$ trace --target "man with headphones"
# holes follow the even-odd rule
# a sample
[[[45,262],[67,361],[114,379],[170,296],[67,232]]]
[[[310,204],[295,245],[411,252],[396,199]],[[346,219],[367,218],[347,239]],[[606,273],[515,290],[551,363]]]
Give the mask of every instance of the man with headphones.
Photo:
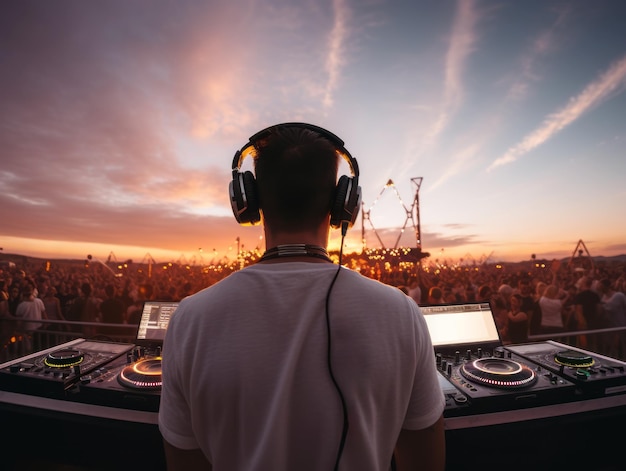
[[[283,123],[257,132],[233,159],[230,196],[235,218],[243,225],[263,223],[267,248],[260,261],[181,301],[169,325],[163,349],[162,371],[163,381],[159,420],[169,470],[345,470],[372,471],[425,469],[444,470],[445,455],[443,421],[444,397],[438,382],[433,348],[424,319],[417,305],[402,292],[333,263],[326,250],[330,227],[341,229],[343,237],[356,219],[361,199],[358,164],[345,148],[342,140],[325,129],[305,123]],[[339,159],[347,161],[352,175],[337,177]],[[254,158],[254,173],[240,171],[247,156]]]

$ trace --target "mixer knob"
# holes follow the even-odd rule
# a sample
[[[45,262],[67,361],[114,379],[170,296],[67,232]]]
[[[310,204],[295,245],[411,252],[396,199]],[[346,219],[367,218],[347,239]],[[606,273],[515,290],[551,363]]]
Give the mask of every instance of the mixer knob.
[[[504,349],[501,347],[496,347],[494,350],[494,357],[500,358],[504,358]]]
[[[452,372],[452,365],[450,364],[447,365],[447,369],[446,371],[448,376],[451,376]]]
[[[590,374],[587,370],[582,369],[578,369],[575,374],[576,378],[583,381],[588,379]]]
[[[477,355],[479,359],[482,358],[482,348],[479,347],[477,350]]]
[[[442,357],[441,353],[437,353],[436,356],[436,365],[439,366],[441,365]]]
[[[446,360],[442,360],[441,365],[441,367],[442,371],[446,371],[447,367],[447,362]]]
[[[465,358],[466,360],[470,360],[471,358],[471,351],[472,350],[468,349],[467,348]]]
[[[455,364],[461,363],[460,362],[460,352],[457,350],[455,353]]]
[[[458,404],[463,404],[467,403],[467,398],[461,394],[455,394],[453,398],[454,402]]]

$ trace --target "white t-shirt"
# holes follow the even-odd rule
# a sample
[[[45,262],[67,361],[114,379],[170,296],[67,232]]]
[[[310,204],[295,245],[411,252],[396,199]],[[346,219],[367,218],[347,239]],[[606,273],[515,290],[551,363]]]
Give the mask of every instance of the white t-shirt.
[[[163,384],[158,424],[165,440],[181,449],[202,449],[215,470],[311,470],[332,469],[339,447],[343,424],[341,401],[330,377],[327,356],[328,338],[325,307],[328,291],[339,266],[319,263],[290,262],[275,264],[257,264],[235,273],[211,287],[181,301],[169,325],[163,349]],[[445,401],[438,381],[433,349],[425,322],[416,303],[399,290],[342,267],[330,295],[328,312],[331,333],[332,369],[347,404],[349,429],[340,463],[343,469],[384,470],[389,468],[393,450],[400,428],[421,429],[432,425],[443,412]]]
[[[542,315],[541,326],[557,327],[563,327],[562,314],[562,302],[560,299],[550,298],[543,296],[538,300]]]
[[[16,310],[16,317],[28,320],[41,320],[44,318],[45,308],[43,301],[39,298],[32,296],[30,298],[19,303]],[[29,331],[38,329],[42,326],[42,322],[24,322],[21,326],[22,329]]]

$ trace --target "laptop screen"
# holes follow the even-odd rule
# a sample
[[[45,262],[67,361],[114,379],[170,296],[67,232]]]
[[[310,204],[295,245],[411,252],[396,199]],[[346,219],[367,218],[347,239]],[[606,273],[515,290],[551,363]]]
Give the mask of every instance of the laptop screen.
[[[470,303],[448,304],[420,306],[428,327],[434,348],[441,347],[467,345],[476,345],[487,344],[500,345],[501,341],[492,310],[488,302],[474,302]]]
[[[169,322],[179,303],[172,301],[146,301],[144,304],[137,332],[136,343],[139,345],[162,345]]]

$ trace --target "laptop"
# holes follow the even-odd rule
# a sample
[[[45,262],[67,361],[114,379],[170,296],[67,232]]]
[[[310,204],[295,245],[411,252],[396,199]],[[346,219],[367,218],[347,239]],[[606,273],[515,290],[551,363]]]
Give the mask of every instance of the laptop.
[[[135,342],[138,346],[146,348],[150,350],[162,348],[165,336],[170,320],[179,304],[179,302],[173,301],[151,301],[144,302],[138,328]]]
[[[464,303],[454,303],[420,306],[428,327],[433,345],[436,351],[449,351],[481,348],[485,350],[492,350],[496,347],[501,345],[501,339],[496,324],[494,314],[489,302],[468,302]]]

